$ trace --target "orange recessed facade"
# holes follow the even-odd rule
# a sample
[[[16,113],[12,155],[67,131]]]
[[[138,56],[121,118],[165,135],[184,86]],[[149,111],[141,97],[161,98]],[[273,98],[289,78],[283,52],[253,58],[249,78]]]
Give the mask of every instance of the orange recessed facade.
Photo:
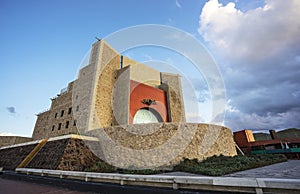
[[[138,110],[145,109],[151,109],[158,113],[162,120],[162,122],[168,122],[168,112],[166,92],[165,91],[158,88],[155,88],[145,84],[137,82],[137,81],[130,80],[130,107],[129,124],[133,124],[133,119]],[[151,104],[143,102],[144,101],[148,99],[150,99],[154,101],[155,102]]]

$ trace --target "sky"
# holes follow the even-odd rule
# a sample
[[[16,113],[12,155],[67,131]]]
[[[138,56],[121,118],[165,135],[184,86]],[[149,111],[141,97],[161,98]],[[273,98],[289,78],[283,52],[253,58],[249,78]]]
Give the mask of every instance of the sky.
[[[226,88],[226,115],[224,125],[235,131],[243,129],[263,130],[274,129],[281,129],[293,127],[300,128],[300,19],[300,1],[296,0],[230,0],[191,1],[187,0],[128,0],[124,1],[114,0],[35,0],[22,1],[18,0],[0,0],[0,74],[0,135],[7,135],[12,134],[30,137],[32,133],[36,119],[35,115],[49,108],[51,103],[50,98],[56,96],[62,88],[66,87],[68,83],[76,78],[81,62],[95,41],[95,37],[103,38],[118,30],[132,26],[146,24],[155,24],[171,26],[182,30],[190,34],[206,47],[218,66]],[[209,115],[210,91],[201,77],[191,77],[199,105],[203,107],[199,116],[187,113],[188,121],[210,122],[204,115]],[[134,50],[126,54],[137,60],[145,58],[158,58],[168,63],[184,62],[184,59],[177,60],[178,56],[154,56],[160,52],[146,48],[142,50]],[[186,102],[186,107],[192,106]],[[187,67],[186,71],[193,71]]]

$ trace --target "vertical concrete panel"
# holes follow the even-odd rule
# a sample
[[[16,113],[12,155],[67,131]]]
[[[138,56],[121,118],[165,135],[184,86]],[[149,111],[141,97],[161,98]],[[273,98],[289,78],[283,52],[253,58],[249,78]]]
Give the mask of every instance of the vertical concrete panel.
[[[93,45],[92,53],[90,61],[94,61],[87,66],[81,69],[79,73],[78,79],[75,81],[73,91],[73,99],[72,97],[73,102],[74,116],[77,121],[77,126],[78,130],[82,133],[89,129],[89,121],[91,113],[91,109],[94,91],[95,89],[95,84],[97,68],[95,60],[96,60],[96,54],[97,52],[99,56],[100,48],[99,50],[100,44],[99,46],[100,42],[97,42],[97,43]]]
[[[162,81],[161,89],[165,90],[167,94],[167,100],[169,108],[169,122],[186,122],[184,104],[182,91],[180,77],[181,76],[173,74],[165,73],[161,73],[161,83]]]
[[[130,79],[150,86],[157,87],[159,84],[160,86],[160,72],[154,69],[137,62],[124,56],[123,57],[123,67],[127,67],[128,65],[131,69],[130,74]]]
[[[114,121],[114,125],[127,125],[129,122],[129,106],[130,86],[130,70],[129,66],[128,66],[118,71],[117,76],[117,80],[114,86],[113,97],[113,107]]]

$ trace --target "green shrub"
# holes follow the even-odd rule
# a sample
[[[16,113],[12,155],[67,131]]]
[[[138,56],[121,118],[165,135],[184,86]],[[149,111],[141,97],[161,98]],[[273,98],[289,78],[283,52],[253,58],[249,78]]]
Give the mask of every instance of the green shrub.
[[[239,155],[231,157],[232,156],[222,156],[224,155],[210,157],[200,162],[196,160],[185,159],[180,163],[174,167],[174,171],[181,171],[199,174],[214,176],[219,176],[235,172],[264,166],[280,162],[287,161],[287,159],[285,156],[280,154],[272,155],[261,155],[243,156]]]
[[[220,176],[231,173],[235,172],[264,166],[276,163],[287,161],[286,155],[278,154],[270,155],[272,154],[267,154],[265,155],[259,155],[243,156],[239,155],[235,156],[222,156],[224,155],[210,157],[200,162],[196,159],[185,159],[173,168],[173,171],[178,171],[187,172],[205,175],[214,176]],[[85,169],[85,171],[94,172],[108,173],[113,172],[117,172],[123,174],[141,174],[145,175],[163,173],[163,171],[156,170],[150,169],[139,170],[125,169],[118,169],[102,161],[99,161],[89,168]]]
[[[118,169],[118,172],[122,174],[140,174],[144,175],[157,174],[162,172],[163,171],[152,170],[152,169],[136,170],[122,169]]]
[[[98,162],[94,164],[94,165],[89,168],[86,168],[85,171],[92,172],[107,173],[116,172],[117,170],[114,166],[110,165],[107,163],[103,161],[98,161]]]

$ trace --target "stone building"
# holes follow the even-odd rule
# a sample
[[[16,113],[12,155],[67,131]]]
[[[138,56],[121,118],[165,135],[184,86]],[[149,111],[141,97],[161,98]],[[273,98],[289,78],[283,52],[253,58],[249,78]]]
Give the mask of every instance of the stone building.
[[[67,134],[77,134],[76,121],[73,116],[72,98],[72,94],[73,82],[71,82],[68,86],[66,90],[62,90],[60,94],[58,94],[56,98],[51,98],[52,103],[50,109],[44,112],[37,114],[37,118],[32,137],[35,140],[52,137],[59,136]]]
[[[101,40],[96,42],[93,46],[88,65],[82,68],[79,73],[78,79],[68,84],[67,88],[62,90],[52,101],[50,109],[37,115],[37,119],[32,137],[34,140],[70,134],[76,134],[84,132],[88,130],[119,125],[125,125],[138,123],[173,122],[185,122],[185,114],[182,91],[179,75],[163,73],[121,55],[109,45],[105,41]]]
[[[93,44],[88,64],[80,69],[77,79],[69,83],[67,88],[62,90],[52,101],[50,109],[38,114],[31,141],[26,143],[0,147],[0,166],[9,169],[29,167],[30,168],[42,168],[62,170],[83,170],[90,167],[100,160],[104,161],[118,168],[131,169],[152,169],[170,167],[177,164],[185,158],[202,160],[208,157],[221,154],[231,156],[236,155],[236,151],[231,130],[225,127],[216,125],[196,123],[186,123],[184,104],[181,83],[179,75],[161,72],[123,56],[102,39]]]

